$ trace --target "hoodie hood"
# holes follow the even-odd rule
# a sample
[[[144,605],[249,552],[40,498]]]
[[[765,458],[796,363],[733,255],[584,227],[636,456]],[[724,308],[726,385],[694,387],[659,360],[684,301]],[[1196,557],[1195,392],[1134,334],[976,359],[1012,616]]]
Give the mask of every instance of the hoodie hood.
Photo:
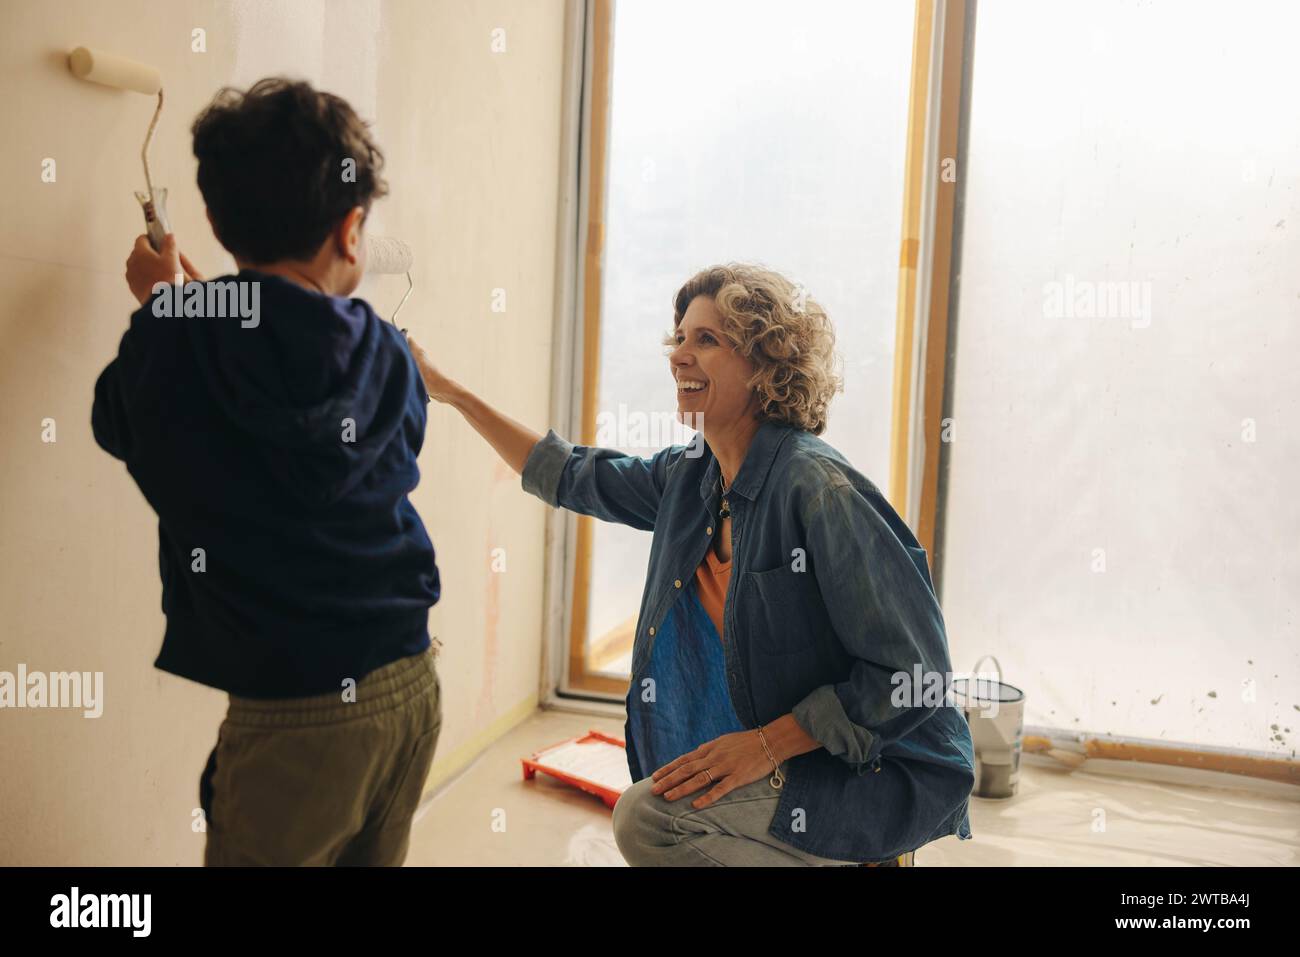
[[[399,331],[379,318],[365,301],[321,294],[278,276],[243,269],[238,275],[219,277],[211,282],[258,283],[256,324],[243,325],[238,317],[183,320],[206,388],[225,417],[257,447],[271,474],[307,504],[328,505],[346,496],[399,437],[418,372]],[[418,433],[424,433],[424,409],[419,409]]]

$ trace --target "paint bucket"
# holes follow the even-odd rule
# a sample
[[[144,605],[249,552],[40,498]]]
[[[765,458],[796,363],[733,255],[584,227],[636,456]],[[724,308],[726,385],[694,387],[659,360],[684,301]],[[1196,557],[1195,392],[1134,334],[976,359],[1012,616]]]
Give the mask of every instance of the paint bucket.
[[[953,679],[952,692],[955,706],[961,709],[969,725],[974,746],[976,779],[975,795],[987,798],[1009,798],[1017,794],[1023,731],[1024,694],[1021,690],[1003,682],[1000,664],[993,655],[986,655],[977,662],[971,678]],[[996,667],[997,681],[980,676],[980,666],[986,659],[991,659]]]

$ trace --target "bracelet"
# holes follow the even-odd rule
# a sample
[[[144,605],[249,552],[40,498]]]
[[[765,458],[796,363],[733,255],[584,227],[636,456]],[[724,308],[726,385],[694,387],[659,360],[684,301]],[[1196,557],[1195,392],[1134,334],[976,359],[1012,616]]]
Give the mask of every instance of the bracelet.
[[[774,769],[774,773],[769,782],[774,789],[779,790],[783,787],[785,780],[764,736],[761,724],[757,729],[761,745],[766,755],[773,765]]]

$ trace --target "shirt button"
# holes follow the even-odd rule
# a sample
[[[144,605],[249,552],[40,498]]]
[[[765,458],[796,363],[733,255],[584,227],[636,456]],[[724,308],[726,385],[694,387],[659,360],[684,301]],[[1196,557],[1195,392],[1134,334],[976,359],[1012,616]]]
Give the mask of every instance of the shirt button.
[[[655,629],[653,626],[649,628],[648,632],[651,637],[655,634]]]
[[[706,529],[706,534],[712,535],[713,531],[713,527],[709,525]]]
[[[675,588],[680,588],[682,587],[682,583],[680,579],[678,579],[674,581],[674,583]]]

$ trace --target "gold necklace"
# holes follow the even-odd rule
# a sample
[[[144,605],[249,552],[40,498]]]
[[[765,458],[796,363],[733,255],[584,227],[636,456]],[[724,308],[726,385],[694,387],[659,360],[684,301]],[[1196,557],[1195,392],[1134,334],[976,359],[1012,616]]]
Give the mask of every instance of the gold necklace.
[[[721,507],[719,513],[719,519],[725,519],[731,516],[728,500],[726,499],[727,487],[723,484],[721,475],[720,474],[719,481],[720,492],[722,496],[721,503]]]

